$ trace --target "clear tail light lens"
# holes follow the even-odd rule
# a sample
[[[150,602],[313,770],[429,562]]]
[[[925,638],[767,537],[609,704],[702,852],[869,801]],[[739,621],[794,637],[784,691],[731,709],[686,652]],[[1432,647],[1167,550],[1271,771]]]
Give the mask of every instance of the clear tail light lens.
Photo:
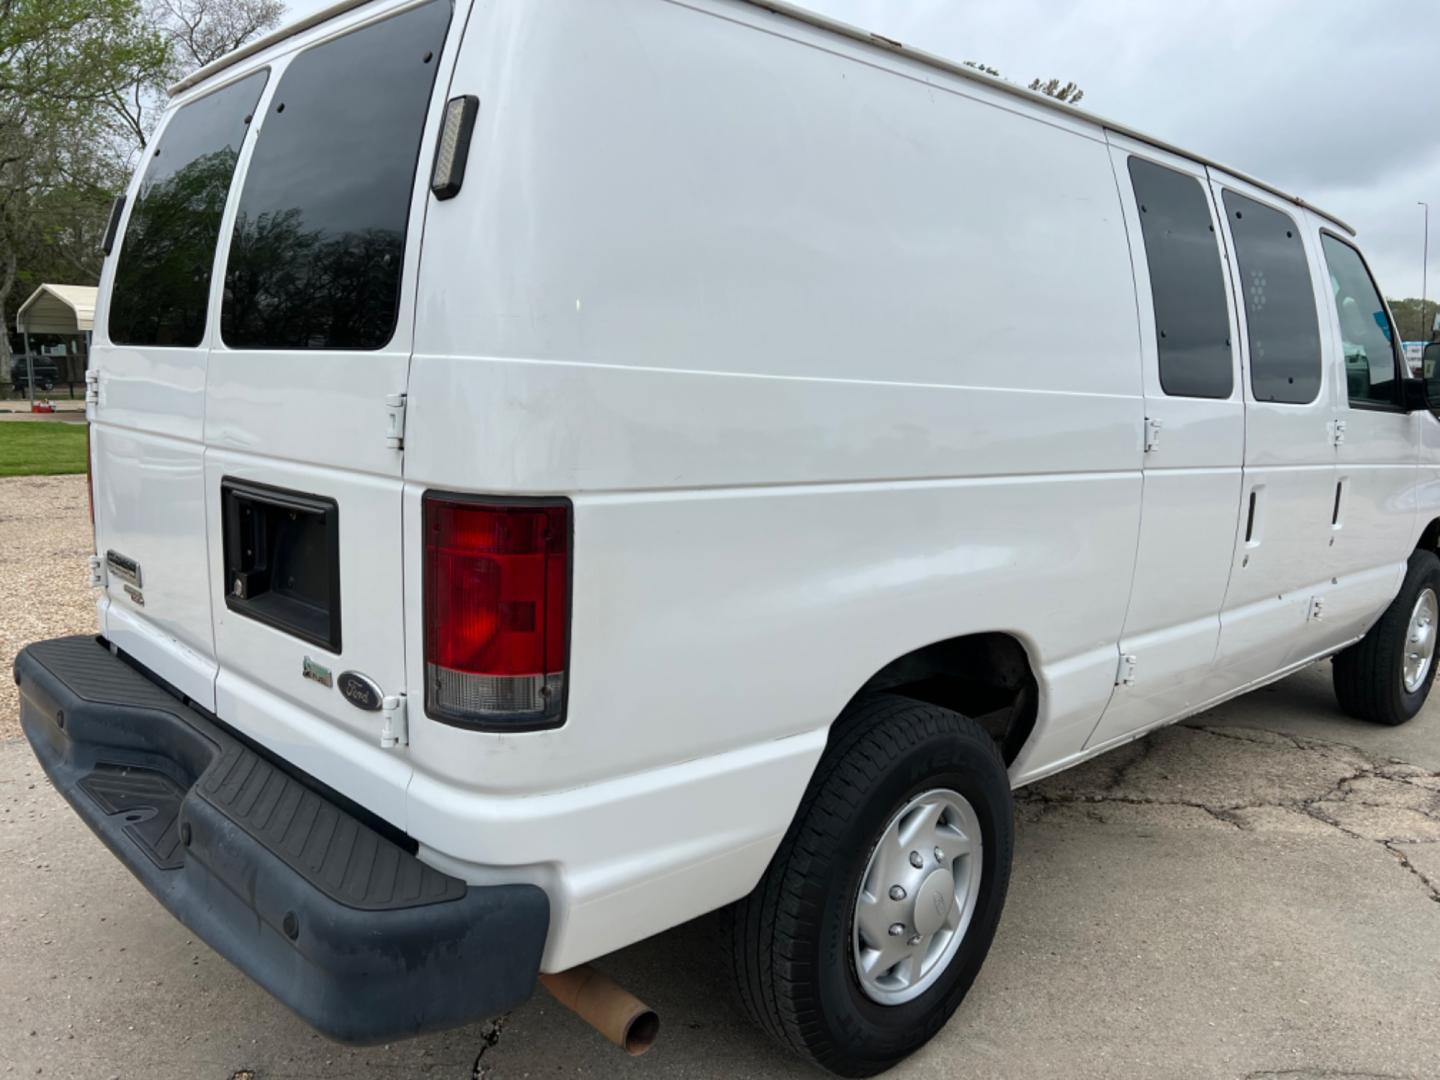
[[[555,726],[563,722],[568,636],[571,524],[569,500],[508,502],[429,494],[424,499],[424,590],[426,710],[431,717],[455,724],[498,730],[523,730]]]

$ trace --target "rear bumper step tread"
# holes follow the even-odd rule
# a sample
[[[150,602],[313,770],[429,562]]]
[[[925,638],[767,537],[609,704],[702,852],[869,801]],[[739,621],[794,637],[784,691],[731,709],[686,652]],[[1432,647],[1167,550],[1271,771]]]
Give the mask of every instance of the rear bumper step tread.
[[[550,920],[545,892],[525,884],[472,887],[421,862],[414,855],[178,699],[91,637],[72,637],[31,644],[14,661],[24,730],[52,783],[118,858],[181,922],[323,1033],[346,1042],[377,1042],[481,1019],[516,1005],[532,992]]]

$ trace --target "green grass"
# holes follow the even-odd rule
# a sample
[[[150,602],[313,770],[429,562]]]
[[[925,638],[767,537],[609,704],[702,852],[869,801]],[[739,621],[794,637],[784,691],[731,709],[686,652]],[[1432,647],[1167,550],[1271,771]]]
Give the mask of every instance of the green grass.
[[[84,473],[86,469],[86,425],[78,423],[27,421],[0,422],[0,477]]]

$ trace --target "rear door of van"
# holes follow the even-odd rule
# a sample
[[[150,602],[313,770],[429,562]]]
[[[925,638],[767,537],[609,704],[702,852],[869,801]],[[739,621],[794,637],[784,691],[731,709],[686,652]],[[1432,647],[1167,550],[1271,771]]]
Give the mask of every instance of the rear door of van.
[[[97,552],[105,582],[100,615],[107,638],[202,707],[214,708],[215,659],[206,535],[206,491],[203,470],[207,355],[216,330],[209,316],[217,243],[238,160],[252,140],[251,120],[271,75],[263,69],[236,74],[191,95],[172,112],[155,135],[128,194],[124,230],[104,269],[92,343],[91,376],[95,382],[94,403],[89,406]]]
[[[447,39],[457,39],[450,0],[426,0],[376,16],[361,8],[276,63],[221,243],[223,273],[205,387],[205,477],[218,715],[383,816],[401,823],[408,764],[403,754],[379,755],[382,699],[404,694],[405,649],[401,504],[404,405],[415,308],[415,286],[429,168],[446,83]]]

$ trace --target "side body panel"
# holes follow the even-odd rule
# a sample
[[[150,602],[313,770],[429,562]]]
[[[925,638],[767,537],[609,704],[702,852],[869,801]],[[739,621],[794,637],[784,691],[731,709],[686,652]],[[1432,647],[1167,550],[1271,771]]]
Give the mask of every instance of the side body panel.
[[[412,715],[408,825],[433,858],[455,868],[496,867],[561,889],[546,966],[570,964],[629,941],[635,929],[614,900],[646,882],[648,932],[727,902],[750,888],[788,822],[834,718],[871,672],[912,649],[970,631],[1004,629],[1025,645],[1042,684],[1037,732],[1016,773],[1079,751],[1110,696],[1139,520],[1142,387],[1130,258],[1103,131],[744,4],[626,1],[617,5],[502,3],[475,10],[451,90],[482,100],[462,194],[430,208],[424,245],[406,448],[405,548],[418,551],[423,490],[569,494],[575,506],[574,586],[567,725],[552,732],[477,734]],[[606,817],[620,833],[544,827],[560,792],[617,789],[654,794]],[[777,773],[699,783],[754,755],[789,762]],[[421,640],[419,560],[407,560],[407,639]],[[457,807],[505,806],[506,829],[468,829]],[[421,656],[411,650],[409,685],[420,686]],[[647,855],[636,856],[633,830],[644,830]]]

